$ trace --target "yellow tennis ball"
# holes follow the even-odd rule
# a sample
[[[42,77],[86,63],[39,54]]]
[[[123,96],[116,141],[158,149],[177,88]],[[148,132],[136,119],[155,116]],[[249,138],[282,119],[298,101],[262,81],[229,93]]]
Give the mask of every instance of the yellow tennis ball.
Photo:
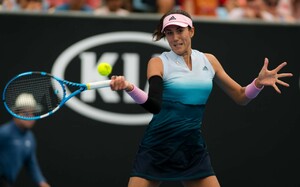
[[[112,67],[109,63],[104,62],[100,63],[97,67],[98,73],[103,76],[108,76],[112,71]]]

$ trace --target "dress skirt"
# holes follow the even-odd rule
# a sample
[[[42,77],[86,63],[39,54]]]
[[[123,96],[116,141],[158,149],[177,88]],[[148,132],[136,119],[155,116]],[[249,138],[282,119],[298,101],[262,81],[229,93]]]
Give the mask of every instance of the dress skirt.
[[[209,176],[215,175],[211,164],[209,155],[201,130],[201,124],[205,107],[205,105],[185,105],[180,103],[170,102],[164,102],[161,110],[159,114],[154,115],[145,132],[145,134],[139,146],[134,162],[131,176],[141,177],[149,180],[164,181],[181,181],[205,178]]]

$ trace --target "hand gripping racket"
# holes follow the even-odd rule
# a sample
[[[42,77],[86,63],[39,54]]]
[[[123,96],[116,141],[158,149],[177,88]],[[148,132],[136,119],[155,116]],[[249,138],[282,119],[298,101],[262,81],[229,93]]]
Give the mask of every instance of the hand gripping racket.
[[[11,115],[20,119],[27,120],[35,120],[39,119],[44,118],[52,114],[62,107],[68,100],[84,91],[89,90],[102,88],[110,86],[110,80],[101,81],[84,84],[71,82],[66,80],[63,80],[48,73],[44,72],[26,72],[18,75],[12,78],[6,85],[3,92],[2,99],[6,108]],[[69,95],[66,95],[66,89],[67,87],[73,90]]]

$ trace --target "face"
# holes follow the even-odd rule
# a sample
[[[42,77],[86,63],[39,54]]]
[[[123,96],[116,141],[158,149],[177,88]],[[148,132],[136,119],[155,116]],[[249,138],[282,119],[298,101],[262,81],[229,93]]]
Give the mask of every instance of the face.
[[[18,127],[20,127],[22,129],[29,129],[33,127],[35,123],[35,121],[33,120],[20,120],[22,119],[15,118],[14,120]]]
[[[166,27],[164,32],[166,36],[166,38],[172,50],[177,54],[182,56],[188,54],[191,50],[191,38],[193,37],[194,33],[194,28],[190,29],[187,28],[189,27],[181,27],[173,25],[169,25],[171,26]]]
[[[17,126],[21,128],[22,129],[29,129],[33,127],[36,121],[34,120],[22,120],[18,118],[14,118],[14,120]],[[33,116],[31,112],[26,111],[22,111],[22,113],[18,113],[23,116],[29,116],[27,117]]]

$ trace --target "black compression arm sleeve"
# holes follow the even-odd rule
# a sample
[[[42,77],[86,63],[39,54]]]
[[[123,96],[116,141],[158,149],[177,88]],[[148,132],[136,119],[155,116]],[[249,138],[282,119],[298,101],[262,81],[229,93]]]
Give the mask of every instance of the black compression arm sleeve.
[[[142,106],[142,107],[151,113],[156,114],[160,112],[162,101],[163,82],[162,78],[159,76],[153,76],[149,78],[149,89],[148,98],[146,102],[140,105]]]

